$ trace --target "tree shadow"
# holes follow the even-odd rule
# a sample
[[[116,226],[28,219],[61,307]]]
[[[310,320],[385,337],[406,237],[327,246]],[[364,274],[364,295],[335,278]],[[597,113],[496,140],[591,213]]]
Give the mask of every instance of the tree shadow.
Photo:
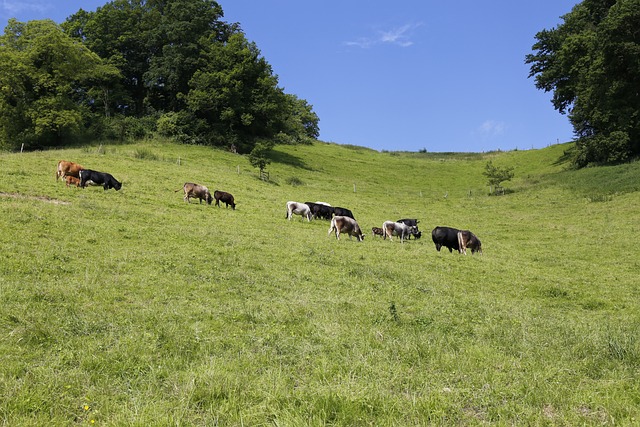
[[[271,161],[283,164],[286,164],[295,167],[308,170],[314,170],[309,166],[300,158],[290,154],[279,151],[272,150],[268,156]]]

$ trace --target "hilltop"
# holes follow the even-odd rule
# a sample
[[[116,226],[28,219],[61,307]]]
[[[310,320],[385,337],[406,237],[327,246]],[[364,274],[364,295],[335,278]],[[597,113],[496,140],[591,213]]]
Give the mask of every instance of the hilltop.
[[[631,424],[640,417],[637,368],[640,358],[636,236],[640,211],[640,163],[572,171],[560,160],[568,145],[556,145],[540,150],[481,153],[396,153],[325,143],[277,147],[269,167],[270,181],[261,181],[245,157],[209,148],[152,140],[139,143],[1,155],[0,226],[0,287],[4,301],[0,309],[0,418],[9,425],[127,424],[228,425],[424,425],[538,424],[571,425]],[[351,209],[365,232],[389,219],[418,218],[425,237],[402,244],[367,236],[364,242],[327,236],[328,221],[285,221],[286,201],[322,201]],[[108,172],[124,183],[121,191],[68,188],[54,177],[59,159],[76,161],[89,168]],[[428,234],[436,224],[471,229],[483,241],[483,256],[437,252]],[[237,210],[182,201],[181,187],[187,180],[234,194]],[[498,166],[514,166],[515,176],[505,196],[490,196],[482,173],[488,159]]]

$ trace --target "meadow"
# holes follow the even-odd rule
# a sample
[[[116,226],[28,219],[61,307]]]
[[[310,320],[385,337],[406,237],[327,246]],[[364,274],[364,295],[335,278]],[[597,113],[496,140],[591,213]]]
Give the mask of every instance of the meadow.
[[[244,157],[210,148],[152,140],[137,143],[0,155],[0,425],[209,426],[636,425],[640,422],[640,262],[637,251],[640,228],[640,162],[616,166],[570,170],[562,160],[566,143],[539,150],[481,153],[418,153],[384,152],[320,142],[310,146],[278,146],[268,167],[270,181],[262,181]],[[322,201],[351,209],[367,236],[363,242],[328,236],[329,221],[285,220],[286,201]],[[122,191],[68,188],[54,177],[59,159],[75,161],[88,168],[109,172],[123,183]],[[436,225],[470,229],[482,240],[484,254],[472,255],[436,251],[429,234]],[[401,218],[419,218],[423,238],[402,243],[371,237],[370,227]],[[237,210],[183,201],[182,186],[188,180],[234,194]],[[488,159],[498,166],[514,166],[515,176],[504,196],[490,196],[483,170]]]

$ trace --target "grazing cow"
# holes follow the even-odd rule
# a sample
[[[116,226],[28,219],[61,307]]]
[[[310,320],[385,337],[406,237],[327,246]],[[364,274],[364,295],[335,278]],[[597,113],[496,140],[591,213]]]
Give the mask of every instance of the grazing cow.
[[[306,218],[310,223],[311,219],[311,211],[308,205],[301,203],[292,201],[288,201],[286,205],[287,211],[286,215],[286,219],[291,220],[293,214],[299,215],[303,218]]]
[[[204,199],[209,205],[212,203],[213,199],[207,187],[202,185],[187,182],[183,186],[184,196],[184,200],[188,203],[190,203],[190,198],[198,198],[200,205]],[[180,190],[179,189],[174,191],[176,192]]]
[[[482,249],[480,240],[469,230],[459,230],[457,234],[459,249],[460,252],[466,255],[466,249],[470,248],[473,255],[476,251],[482,254]]]
[[[402,244],[405,238],[406,239],[412,234],[417,232],[417,226],[409,226],[405,224],[397,222],[391,221],[385,221],[382,226],[383,232],[383,237],[385,240],[388,236],[391,241],[393,236],[399,236]]]
[[[339,240],[340,233],[345,233],[349,235],[349,239],[354,236],[360,241],[364,241],[364,236],[357,222],[353,218],[344,216],[334,216],[331,221],[331,225],[328,232],[328,235],[332,235],[330,234],[335,231],[336,239]]]
[[[458,234],[459,230],[454,228],[448,227],[444,227],[436,226],[432,231],[432,239],[438,252],[443,246],[448,248],[451,253],[454,249],[460,252],[460,248],[458,238]]]
[[[333,214],[336,216],[346,216],[355,219],[352,212],[348,209],[340,207],[334,207],[333,210]]]
[[[333,213],[333,207],[320,203],[315,203],[311,211],[312,215],[314,219],[319,217],[324,219],[331,220]]]
[[[234,196],[229,193],[221,191],[215,190],[214,193],[214,198],[216,202],[215,205],[219,207],[220,207],[220,201],[221,201],[226,204],[227,209],[231,204],[232,209],[235,210],[236,205],[234,201]]]
[[[376,235],[383,237],[381,236],[384,236],[384,232],[382,228],[378,227],[372,227],[372,234],[375,238]]]
[[[79,172],[80,176],[80,187],[85,188],[87,184],[91,181],[97,185],[102,185],[105,191],[111,188],[113,188],[117,191],[121,189],[122,184],[114,178],[111,174],[87,169],[84,169]]]
[[[85,168],[79,164],[70,161],[60,160],[58,163],[56,171],[56,180],[62,177],[63,178],[67,176],[71,176],[79,178],[79,172]]]
[[[410,235],[409,238],[410,239],[412,234],[416,239],[420,239],[422,233],[418,230],[417,226],[420,220],[416,219],[400,219],[395,222],[403,223],[409,226],[414,226],[416,227],[415,232]]]
[[[69,187],[73,185],[77,186],[75,187],[80,187],[80,184],[81,182],[79,178],[69,175],[67,176],[66,177],[66,186]]]

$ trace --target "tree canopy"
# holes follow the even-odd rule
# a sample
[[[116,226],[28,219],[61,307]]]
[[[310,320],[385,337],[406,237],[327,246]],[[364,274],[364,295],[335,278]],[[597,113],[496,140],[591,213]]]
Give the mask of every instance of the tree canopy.
[[[526,63],[531,64],[530,77],[535,76],[536,88],[553,93],[552,103],[559,112],[568,115],[577,139],[573,162],[579,167],[595,164],[614,163],[628,160],[640,154],[640,0],[584,0],[563,17],[564,22],[553,29],[540,31],[535,37],[537,41],[533,46],[534,53],[527,55]]]
[[[213,0],[112,0],[91,13],[81,9],[59,26],[51,21],[10,22],[0,43],[0,79],[2,90],[0,94],[0,146],[11,147],[20,139],[33,148],[59,144],[90,129],[97,138],[114,136],[109,128],[129,126],[133,123],[175,137],[184,142],[221,146],[236,146],[241,153],[249,153],[259,140],[270,139],[277,143],[304,143],[318,136],[318,118],[309,103],[285,92],[278,85],[278,78],[255,44],[247,40],[238,23],[225,23],[221,6]]]

